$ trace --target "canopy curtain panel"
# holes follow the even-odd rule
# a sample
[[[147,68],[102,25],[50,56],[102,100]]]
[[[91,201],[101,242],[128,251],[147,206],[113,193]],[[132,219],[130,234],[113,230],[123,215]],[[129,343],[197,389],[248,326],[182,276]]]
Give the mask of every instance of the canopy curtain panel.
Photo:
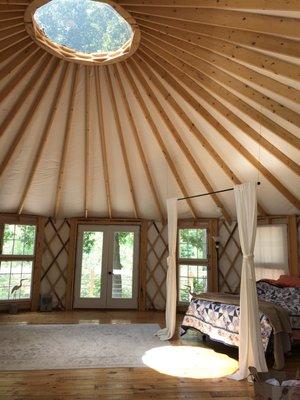
[[[176,322],[176,314],[177,292],[177,285],[176,280],[177,276],[176,271],[176,256],[177,234],[177,198],[171,198],[167,200],[168,229],[168,235],[169,255],[167,259],[168,271],[167,269],[166,292],[166,308],[165,317],[166,327],[158,331],[156,334],[161,340],[167,340],[173,337],[175,332]]]
[[[234,190],[239,234],[241,247],[243,255],[240,291],[240,315],[239,338],[239,370],[230,377],[236,380],[241,380],[245,378],[249,375],[248,367],[253,366],[260,372],[268,371],[264,354],[260,331],[258,307],[254,262],[254,250],[257,226],[257,200],[256,185],[253,181],[244,184],[235,186]]]

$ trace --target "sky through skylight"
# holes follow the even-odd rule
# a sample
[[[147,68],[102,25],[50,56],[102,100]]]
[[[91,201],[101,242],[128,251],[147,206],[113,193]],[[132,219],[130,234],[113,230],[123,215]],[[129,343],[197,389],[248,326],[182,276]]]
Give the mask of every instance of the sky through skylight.
[[[52,41],[77,51],[87,53],[115,52],[132,37],[132,31],[131,27],[119,13],[112,7],[108,4],[90,0],[53,0],[37,9],[34,15],[34,19],[47,37]]]

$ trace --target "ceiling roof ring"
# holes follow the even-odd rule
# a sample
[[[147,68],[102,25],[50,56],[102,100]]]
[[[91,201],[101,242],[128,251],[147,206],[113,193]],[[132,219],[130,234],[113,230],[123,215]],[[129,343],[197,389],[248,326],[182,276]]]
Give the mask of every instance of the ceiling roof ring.
[[[24,16],[24,22],[26,31],[36,43],[46,51],[63,60],[80,64],[89,65],[104,65],[113,64],[124,60],[132,56],[138,48],[140,41],[141,35],[139,27],[134,18],[121,6],[110,0],[92,0],[94,1],[107,4],[113,8],[131,27],[133,33],[132,38],[115,51],[92,53],[86,53],[74,50],[61,44],[55,43],[49,38],[45,34],[33,18],[35,11],[42,6],[52,1],[50,0],[33,0],[26,9]]]

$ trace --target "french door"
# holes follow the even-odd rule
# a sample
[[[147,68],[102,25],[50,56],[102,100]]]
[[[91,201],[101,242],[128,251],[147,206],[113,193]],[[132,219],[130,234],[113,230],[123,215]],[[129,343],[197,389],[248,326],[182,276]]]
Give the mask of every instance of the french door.
[[[139,226],[95,225],[79,225],[78,230],[77,251],[74,296],[74,308],[137,308],[138,286],[139,232]]]

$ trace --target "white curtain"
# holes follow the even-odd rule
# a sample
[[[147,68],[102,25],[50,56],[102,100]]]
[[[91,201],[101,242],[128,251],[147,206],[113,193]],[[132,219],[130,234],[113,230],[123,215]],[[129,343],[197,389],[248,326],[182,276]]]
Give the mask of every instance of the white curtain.
[[[177,233],[177,198],[167,199],[168,229],[168,237],[169,255],[167,259],[167,267],[168,265],[166,284],[166,297],[167,295],[166,304],[166,310],[165,314],[166,328],[160,330],[155,334],[162,340],[167,340],[173,337],[175,332],[176,322],[176,308],[177,296],[176,273],[176,255]]]
[[[240,291],[240,315],[239,338],[239,370],[230,377],[237,380],[245,379],[249,375],[248,366],[254,366],[260,372],[268,371],[262,344],[259,318],[254,263],[254,251],[257,223],[257,210],[256,183],[249,182],[234,187],[234,192],[236,205],[238,226],[241,247],[243,255],[242,269]]]

